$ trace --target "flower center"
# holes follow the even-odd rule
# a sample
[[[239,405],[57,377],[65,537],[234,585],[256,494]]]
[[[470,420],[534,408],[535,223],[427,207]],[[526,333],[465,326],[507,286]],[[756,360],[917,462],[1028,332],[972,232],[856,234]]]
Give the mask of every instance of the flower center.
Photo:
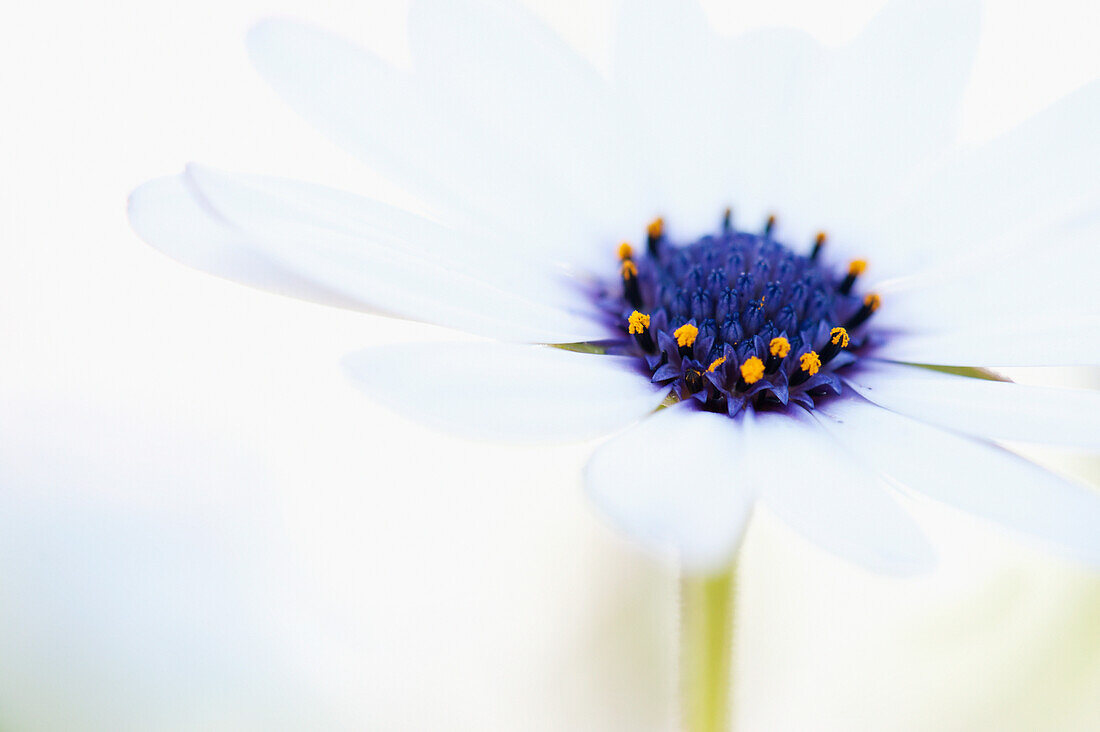
[[[798,254],[772,237],[775,221],[771,216],[760,234],[735,230],[727,209],[720,232],[680,246],[667,240],[661,218],[648,226],[646,252],[637,254],[627,242],[619,246],[620,286],[609,287],[604,302],[630,339],[626,350],[643,359],[655,382],[672,384],[681,399],[695,398],[708,409],[734,415],[747,407],[785,406],[792,401],[813,409],[815,397],[840,393],[840,382],[835,372],[857,361],[856,351],[865,342],[865,323],[881,303],[877,294],[855,295],[855,285],[868,264],[863,260],[853,260],[842,275],[821,262],[825,235],[820,233],[807,254]]]

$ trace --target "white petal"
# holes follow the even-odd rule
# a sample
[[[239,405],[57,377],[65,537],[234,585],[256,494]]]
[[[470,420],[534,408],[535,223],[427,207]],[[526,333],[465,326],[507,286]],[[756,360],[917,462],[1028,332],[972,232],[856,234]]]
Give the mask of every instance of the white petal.
[[[889,283],[884,294],[884,307],[875,316],[876,326],[887,326],[916,334],[979,331],[993,326],[1014,327],[1023,335],[1046,325],[1032,326],[1047,320],[1051,325],[1076,327],[1079,320],[1100,313],[1100,305],[1095,296],[1095,281],[1100,272],[1100,206],[1092,204],[1053,224],[1049,222],[999,238],[988,246],[968,248],[930,270]]]
[[[846,458],[833,438],[804,413],[795,412],[791,414],[770,413],[748,414],[745,432],[749,457],[762,468],[758,477],[764,503],[794,529],[825,550],[874,571],[898,575],[909,575],[929,570],[935,563],[935,554],[917,524],[890,494],[892,490],[869,469]]]
[[[1042,387],[956,376],[908,366],[885,363],[863,366],[855,375],[845,378],[846,383],[867,399],[883,407],[938,426],[990,439],[1040,443],[1100,450],[1100,391]]]
[[[976,2],[897,2],[890,5],[852,45],[833,52],[824,51],[810,37],[789,31],[768,30],[726,39],[715,37],[696,1],[625,3],[617,38],[616,77],[640,108],[639,123],[648,125],[654,150],[646,152],[662,162],[659,192],[671,221],[686,220],[689,228],[713,223],[715,211],[728,202],[751,221],[770,209],[778,213],[783,237],[808,241],[816,229],[827,228],[858,247],[888,245],[871,237],[859,238],[869,211],[907,186],[912,169],[947,148],[977,37],[978,15]]]
[[[796,235],[807,241],[813,230],[827,229],[836,241],[867,248],[860,253],[873,258],[881,272],[886,266],[892,240],[865,226],[870,214],[889,203],[912,183],[916,169],[950,149],[957,122],[957,110],[968,79],[979,36],[980,4],[974,1],[940,0],[896,0],[888,5],[851,44],[831,53],[815,74],[814,84],[799,118],[806,120],[801,137],[793,147],[789,170],[794,198],[789,204],[798,217]]]
[[[572,207],[560,215],[582,217],[612,241],[638,234],[641,225],[656,212],[641,210],[640,190],[647,158],[634,154],[637,147],[630,138],[631,126],[621,103],[602,77],[561,38],[525,9],[517,6],[472,0],[415,0],[410,11],[409,34],[416,75],[426,92],[451,109],[461,109],[493,136],[484,154],[508,158],[515,173],[564,194]]]
[[[959,508],[1045,540],[1069,557],[1100,566],[1100,494],[1062,479],[995,445],[948,433],[857,399],[834,400],[815,411],[819,421],[853,452],[893,481]]]
[[[752,458],[744,446],[742,423],[719,414],[699,412],[682,403],[661,411],[600,447],[591,458],[585,472],[586,489],[595,503],[615,525],[653,551],[674,551],[687,571],[707,572],[721,568],[729,561],[739,544],[756,495],[757,485],[741,465]]]
[[[433,426],[470,438],[532,441],[588,438],[606,434],[653,412],[668,391],[652,384],[646,375],[638,371],[634,359],[571,352],[549,347],[486,343],[414,343],[378,347],[346,356],[345,366],[351,376],[372,397],[394,409]]]
[[[648,146],[637,153],[653,161],[657,175],[644,193],[661,205],[671,224],[693,233],[713,229],[724,206],[733,204],[740,219],[761,218],[770,206],[781,206],[790,174],[787,164],[794,156],[787,143],[798,135],[810,69],[821,60],[820,48],[808,35],[783,29],[750,33],[732,40],[717,38],[695,0],[676,0],[660,3],[637,1],[622,4],[616,30],[614,68],[616,85],[631,99],[634,124],[643,126],[638,138]]]
[[[880,229],[900,246],[926,261],[993,239],[1052,213],[1059,214],[1066,204],[1100,192],[1096,171],[1100,165],[1100,137],[1095,133],[1100,126],[1100,82],[1093,82],[1063,99],[1009,133],[979,148],[960,151],[896,210],[886,211]]]
[[[1046,316],[1008,323],[996,321],[969,331],[909,335],[904,333],[893,335],[875,354],[890,360],[911,363],[987,367],[1059,366],[1087,366],[1100,364],[1100,340],[1093,335],[1100,332],[1100,313],[1080,314],[1069,323],[1051,322]]]
[[[356,309],[370,309],[353,299],[341,296],[329,289],[308,280],[250,248],[247,235],[226,220],[203,202],[185,176],[170,176],[149,181],[132,192],[128,204],[128,216],[132,227],[142,239],[171,257],[189,266],[258,288],[334,306]]]
[[[457,103],[426,87],[416,76],[392,67],[352,43],[308,26],[284,20],[267,20],[253,28],[247,39],[252,60],[262,75],[296,111],[342,145],[431,205],[447,221],[479,226],[551,252],[572,265],[589,261],[602,244],[609,252],[614,243],[594,241],[592,227],[576,217],[574,190],[544,185],[540,176],[527,169],[533,153],[510,144],[514,132],[477,121],[461,102]]]
[[[360,306],[507,340],[567,342],[605,338],[608,331],[587,315],[594,310],[579,288],[555,266],[493,250],[476,239],[380,204],[322,187],[256,176],[237,176],[191,165],[184,176],[191,192],[201,197],[201,206],[240,233],[239,243],[247,247],[249,261],[260,259],[283,271],[288,271],[345,300],[353,300]],[[207,260],[208,265],[220,266],[220,260]],[[156,221],[156,212],[144,218]]]

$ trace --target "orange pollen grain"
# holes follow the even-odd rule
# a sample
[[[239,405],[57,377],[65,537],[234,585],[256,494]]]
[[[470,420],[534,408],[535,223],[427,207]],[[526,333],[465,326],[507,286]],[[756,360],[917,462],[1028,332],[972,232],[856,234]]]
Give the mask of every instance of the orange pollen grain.
[[[647,234],[649,238],[655,239],[659,239],[663,233],[664,221],[662,217],[656,217],[647,227]]]
[[[694,343],[698,334],[698,328],[689,323],[683,325],[675,330],[673,334],[676,339],[679,346],[683,347],[692,346]]]
[[[756,356],[752,356],[745,361],[740,368],[741,376],[745,383],[750,385],[759,381],[764,376],[765,368],[763,361]]]
[[[815,375],[820,370],[821,362],[817,352],[811,351],[800,356],[800,364],[801,370],[806,372],[811,376]]]

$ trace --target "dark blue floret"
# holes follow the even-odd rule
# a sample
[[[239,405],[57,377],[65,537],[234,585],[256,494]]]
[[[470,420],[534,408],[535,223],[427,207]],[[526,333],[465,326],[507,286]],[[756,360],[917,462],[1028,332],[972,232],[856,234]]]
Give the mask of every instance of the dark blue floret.
[[[620,350],[637,355],[655,382],[670,385],[680,399],[695,399],[707,409],[735,415],[747,407],[782,407],[791,402],[812,409],[815,399],[840,392],[841,382],[836,372],[855,363],[866,338],[866,324],[880,302],[877,295],[858,295],[858,278],[866,266],[860,259],[850,264],[846,272],[836,272],[821,254],[825,238],[820,234],[806,254],[799,254],[773,238],[776,224],[773,217],[759,234],[735,230],[727,212],[719,232],[682,245],[666,238],[660,218],[648,227],[646,252],[636,254],[627,244],[619,249],[623,263],[621,281],[603,291],[602,303],[630,337]]]

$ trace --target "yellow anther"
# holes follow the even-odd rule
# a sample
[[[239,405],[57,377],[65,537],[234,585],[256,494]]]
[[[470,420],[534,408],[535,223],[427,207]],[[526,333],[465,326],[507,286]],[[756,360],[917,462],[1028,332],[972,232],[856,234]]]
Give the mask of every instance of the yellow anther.
[[[664,221],[662,217],[656,217],[647,227],[647,234],[650,239],[659,239],[663,233]]]
[[[815,375],[820,370],[821,362],[817,353],[813,351],[803,354],[800,358],[800,366],[802,371],[806,372],[811,376]]]
[[[628,317],[628,333],[632,335],[644,333],[650,326],[650,316],[636,310]]]
[[[845,328],[841,327],[836,327],[831,330],[830,336],[830,340],[833,345],[838,345],[842,348],[847,348],[850,341],[849,336]]]
[[[632,260],[627,259],[622,262],[621,268],[621,272],[623,279],[631,279],[637,276],[637,267]]]
[[[863,304],[872,311],[877,310],[881,303],[881,299],[879,295],[874,293],[870,293],[864,299]]]
[[[771,340],[769,346],[769,351],[772,356],[776,356],[780,358],[785,358],[788,354],[790,350],[790,343],[785,337],[776,337]]]
[[[688,322],[676,329],[673,334],[676,339],[679,346],[684,347],[692,346],[694,343],[698,334],[698,328]]]
[[[850,276],[857,276],[863,273],[867,267],[867,261],[862,259],[858,259],[850,261],[848,272]]]
[[[708,367],[707,371],[712,373],[726,361],[726,356],[721,356],[713,361]]]
[[[629,242],[623,241],[618,248],[617,253],[620,260],[627,260],[632,258],[633,250]]]
[[[815,245],[820,246],[824,244],[826,240],[827,236],[824,231],[820,231],[816,234],[815,241]]]
[[[740,367],[741,377],[746,384],[753,384],[759,381],[763,376],[765,372],[765,366],[762,360],[755,356],[751,356]]]

